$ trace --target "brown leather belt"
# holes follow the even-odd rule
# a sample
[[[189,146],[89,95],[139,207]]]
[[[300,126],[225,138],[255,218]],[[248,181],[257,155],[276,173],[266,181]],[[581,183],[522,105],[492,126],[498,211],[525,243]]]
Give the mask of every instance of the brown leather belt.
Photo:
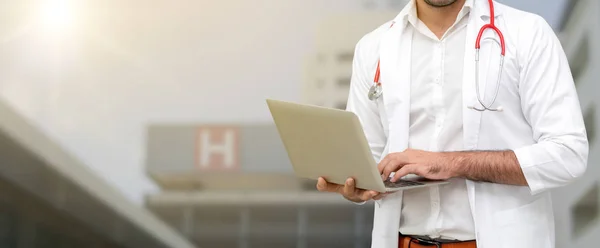
[[[424,237],[409,236],[399,235],[399,241],[398,248],[476,248],[476,241],[449,241],[432,239]]]

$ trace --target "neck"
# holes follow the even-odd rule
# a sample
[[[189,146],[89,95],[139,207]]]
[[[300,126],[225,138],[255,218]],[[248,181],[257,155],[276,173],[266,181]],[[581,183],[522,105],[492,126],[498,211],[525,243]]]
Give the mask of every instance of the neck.
[[[456,19],[466,0],[457,0],[452,4],[442,7],[435,7],[430,5],[423,0],[416,0],[417,15],[422,22],[439,37],[440,37],[452,26]]]

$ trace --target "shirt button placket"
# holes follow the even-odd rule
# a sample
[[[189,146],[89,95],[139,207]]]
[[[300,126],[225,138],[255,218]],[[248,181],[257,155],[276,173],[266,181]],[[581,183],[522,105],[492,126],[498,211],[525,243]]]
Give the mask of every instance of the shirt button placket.
[[[443,96],[441,84],[443,73],[443,49],[442,42],[438,42],[435,47],[435,64],[437,65],[435,69],[435,73],[436,75],[434,81],[435,81],[434,92],[434,103],[436,111],[435,112],[435,134],[436,140],[434,141],[436,149],[436,151],[438,146],[437,143],[437,138],[439,135],[442,127],[441,124],[441,116]]]

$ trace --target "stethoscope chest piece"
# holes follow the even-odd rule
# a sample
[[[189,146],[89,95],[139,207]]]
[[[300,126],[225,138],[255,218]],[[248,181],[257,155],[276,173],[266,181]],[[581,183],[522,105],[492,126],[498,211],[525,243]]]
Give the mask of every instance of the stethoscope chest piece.
[[[374,84],[370,89],[368,93],[368,98],[372,101],[376,100],[381,96],[383,91],[381,85],[379,84]]]

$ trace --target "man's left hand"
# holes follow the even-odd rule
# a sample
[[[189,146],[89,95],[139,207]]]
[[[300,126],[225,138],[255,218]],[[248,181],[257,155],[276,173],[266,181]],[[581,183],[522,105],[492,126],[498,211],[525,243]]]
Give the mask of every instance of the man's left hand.
[[[456,176],[449,159],[441,153],[424,151],[422,150],[408,149],[403,152],[391,153],[386,156],[378,165],[378,169],[384,180],[388,178],[393,171],[395,174],[391,180],[393,182],[409,174],[415,174],[433,180],[445,180]]]

